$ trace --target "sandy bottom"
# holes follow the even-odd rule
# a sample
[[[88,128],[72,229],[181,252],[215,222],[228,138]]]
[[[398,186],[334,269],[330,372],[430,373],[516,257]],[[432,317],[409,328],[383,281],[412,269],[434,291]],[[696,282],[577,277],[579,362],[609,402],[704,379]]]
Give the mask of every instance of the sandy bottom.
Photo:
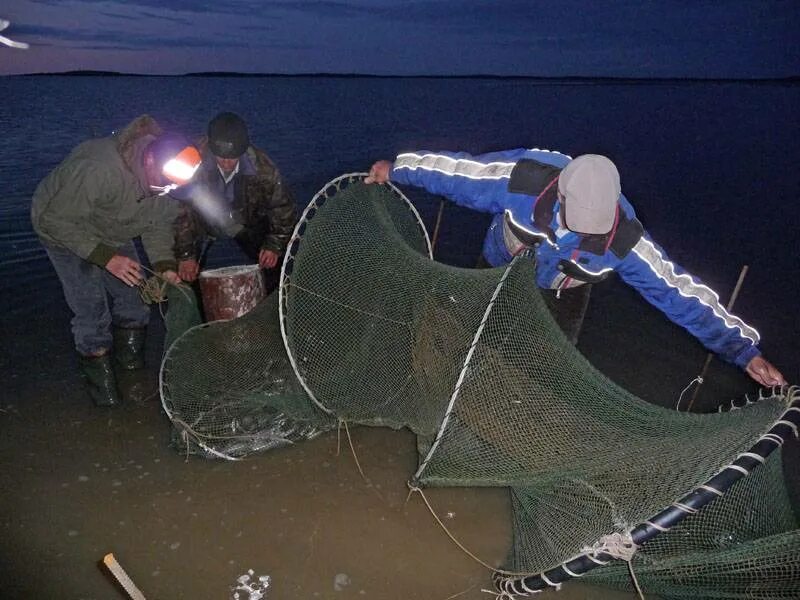
[[[493,597],[480,590],[491,587],[489,571],[459,549],[438,526],[419,496],[408,497],[406,481],[417,465],[412,433],[367,427],[351,429],[353,444],[367,479],[362,480],[343,434],[341,452],[337,454],[337,434],[333,431],[317,439],[234,463],[180,456],[168,445],[169,425],[155,394],[160,324],[151,325],[148,371],[122,379],[128,403],[117,410],[93,408],[76,373],[66,311],[55,307],[52,314],[33,319],[5,320],[2,340],[11,342],[0,358],[3,386],[0,392],[0,598],[124,598],[100,563],[105,553],[112,552],[147,598],[232,599],[237,579],[251,571],[254,579],[268,575],[272,580],[263,599],[376,599],[485,600]],[[505,489],[430,489],[425,494],[457,538],[485,562],[502,564],[511,542],[509,498]],[[675,398],[705,354],[693,349],[680,355],[689,361],[685,378],[667,376],[662,358],[645,359],[645,365],[658,362],[658,369],[622,369],[620,381],[633,387],[673,386]],[[571,582],[558,593],[550,592],[536,596],[563,600],[635,598],[631,594]],[[613,370],[614,364],[631,365],[624,353],[643,361],[641,348],[626,348],[612,363],[605,352],[597,352],[597,363]],[[608,337],[590,323],[586,344],[607,348]],[[641,338],[641,323],[636,323],[633,337]]]

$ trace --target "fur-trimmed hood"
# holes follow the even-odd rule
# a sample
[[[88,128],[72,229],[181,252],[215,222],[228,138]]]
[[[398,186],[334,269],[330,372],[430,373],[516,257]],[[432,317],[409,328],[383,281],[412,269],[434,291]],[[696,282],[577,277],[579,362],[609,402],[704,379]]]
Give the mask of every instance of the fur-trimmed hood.
[[[68,249],[79,257],[102,267],[131,239],[139,237],[153,265],[170,263],[174,269],[174,255],[172,248],[174,237],[172,226],[178,212],[177,202],[167,197],[154,195],[147,184],[142,156],[147,146],[162,130],[153,118],[144,115],[135,119],[122,130],[110,136],[88,140],[78,145],[37,187],[31,203],[31,221],[36,232],[45,242]]]
[[[145,147],[157,136],[164,132],[154,118],[148,115],[140,115],[119,132],[114,135],[118,151],[126,165],[131,171],[138,175],[142,175],[142,164],[141,157]]]

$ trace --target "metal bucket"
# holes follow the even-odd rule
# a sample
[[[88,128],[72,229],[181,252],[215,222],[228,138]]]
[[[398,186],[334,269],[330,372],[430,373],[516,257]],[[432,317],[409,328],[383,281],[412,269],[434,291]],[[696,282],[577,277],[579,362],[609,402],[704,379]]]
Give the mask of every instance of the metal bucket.
[[[206,321],[223,320],[228,320],[240,317],[250,311],[267,295],[264,279],[260,268],[257,264],[227,267],[201,271],[198,279]]]

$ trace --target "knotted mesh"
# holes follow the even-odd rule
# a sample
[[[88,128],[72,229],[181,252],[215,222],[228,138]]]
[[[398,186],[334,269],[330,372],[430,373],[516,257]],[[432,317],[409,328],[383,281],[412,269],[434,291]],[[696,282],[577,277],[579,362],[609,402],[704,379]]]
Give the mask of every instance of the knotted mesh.
[[[352,178],[335,181],[309,205],[289,246],[278,299],[239,320],[205,329],[177,341],[166,357],[166,405],[186,423],[188,399],[206,398],[206,419],[217,420],[220,431],[231,427],[231,410],[270,409],[306,422],[331,426],[336,420],[414,430],[419,440],[420,466],[412,478],[419,485],[506,486],[512,487],[515,539],[510,565],[515,571],[542,573],[591,550],[605,535],[629,533],[671,505],[692,516],[635,553],[633,561],[652,591],[677,597],[699,597],[721,588],[731,598],[757,584],[783,591],[755,597],[787,598],[799,576],[797,525],[783,485],[779,453],[699,515],[675,501],[712,478],[758,442],[791,409],[792,393],[776,393],[738,410],[712,415],[680,413],[640,400],[603,376],[568,342],[551,317],[535,285],[533,260],[521,256],[506,268],[474,270],[441,265],[430,259],[428,239],[411,204],[392,186],[366,186]],[[592,576],[613,585],[623,582],[619,567],[606,567]],[[721,571],[730,561],[742,569],[737,577],[725,578]],[[275,314],[277,305],[286,351],[279,344]]]

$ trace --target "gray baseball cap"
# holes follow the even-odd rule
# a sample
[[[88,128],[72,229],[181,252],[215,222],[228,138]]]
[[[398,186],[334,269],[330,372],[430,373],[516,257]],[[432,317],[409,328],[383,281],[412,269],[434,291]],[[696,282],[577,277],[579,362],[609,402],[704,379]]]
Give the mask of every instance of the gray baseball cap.
[[[576,157],[561,172],[558,182],[558,191],[565,199],[563,206],[563,214],[564,222],[569,229],[576,232],[588,234],[604,234],[609,232],[614,224],[621,188],[619,173],[613,162],[603,155],[587,154]]]

